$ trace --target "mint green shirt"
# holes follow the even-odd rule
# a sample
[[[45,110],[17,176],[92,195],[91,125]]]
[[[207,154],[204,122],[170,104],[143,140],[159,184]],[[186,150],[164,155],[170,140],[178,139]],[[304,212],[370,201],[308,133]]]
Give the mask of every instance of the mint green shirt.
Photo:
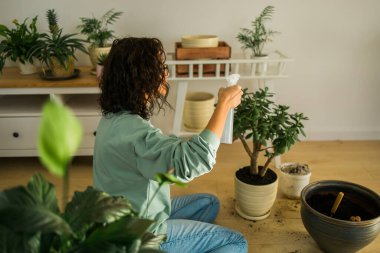
[[[220,142],[218,137],[213,132],[206,130],[188,140],[173,136],[165,135],[148,121],[137,115],[124,112],[116,114],[110,114],[102,117],[98,126],[94,150],[93,165],[94,188],[118,196],[123,195],[131,202],[134,209],[141,214],[145,211],[147,204],[152,198],[158,186],[154,176],[158,173],[164,173],[173,167],[175,176],[186,183],[211,170],[216,161],[216,153]],[[150,230],[157,234],[166,234],[166,226],[165,221],[169,216],[171,211],[170,186],[164,185],[152,201],[147,214],[143,217],[157,221]]]

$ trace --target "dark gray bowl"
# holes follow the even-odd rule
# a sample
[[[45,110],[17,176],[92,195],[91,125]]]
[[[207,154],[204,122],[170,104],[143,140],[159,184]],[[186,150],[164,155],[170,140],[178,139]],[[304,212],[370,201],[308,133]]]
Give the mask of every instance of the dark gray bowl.
[[[333,253],[351,253],[356,252],[370,243],[376,238],[380,231],[380,198],[378,194],[363,186],[348,182],[333,180],[325,180],[316,182],[310,184],[303,189],[301,193],[301,218],[306,229],[324,252]],[[308,202],[312,196],[323,194],[339,193],[344,192],[346,197],[365,209],[370,213],[372,218],[358,222],[337,219],[321,213],[310,206]]]

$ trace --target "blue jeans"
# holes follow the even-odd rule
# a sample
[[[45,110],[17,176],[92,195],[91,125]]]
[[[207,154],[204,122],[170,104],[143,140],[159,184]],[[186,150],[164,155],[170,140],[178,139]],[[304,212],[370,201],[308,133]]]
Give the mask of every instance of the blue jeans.
[[[215,219],[219,210],[219,201],[215,196],[208,194],[194,194],[185,196],[177,197],[172,200],[172,209],[170,217],[167,221],[167,236],[166,241],[161,244],[161,250],[170,253],[202,253],[206,252],[223,253],[243,253],[247,252],[247,241],[241,233],[215,224],[211,224]]]

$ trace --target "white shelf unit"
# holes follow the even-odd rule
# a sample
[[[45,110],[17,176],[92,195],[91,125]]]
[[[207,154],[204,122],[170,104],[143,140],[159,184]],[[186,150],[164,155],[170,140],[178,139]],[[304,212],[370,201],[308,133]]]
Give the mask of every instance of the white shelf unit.
[[[188,87],[189,82],[204,80],[225,80],[228,75],[236,73],[240,75],[240,80],[258,80],[260,88],[266,86],[266,82],[269,80],[289,77],[286,75],[286,64],[293,61],[293,59],[288,57],[283,53],[277,50],[269,54],[270,55],[269,59],[235,59],[213,60],[167,60],[166,63],[169,67],[170,73],[169,80],[178,81],[176,102],[175,107],[175,112],[172,130],[173,134],[181,136],[187,136],[195,133],[183,131],[182,116],[184,107],[184,103]],[[216,71],[212,75],[208,74],[203,74],[203,66],[207,64],[215,64]],[[187,75],[178,75],[176,72],[176,65],[187,65],[189,71]],[[259,74],[256,73],[256,68],[261,64],[267,64],[267,71]],[[221,71],[221,65],[225,65],[225,72]],[[197,66],[197,72],[194,71],[194,66]]]
[[[0,157],[25,156],[37,156],[36,141],[42,106],[44,102],[52,96],[59,96],[65,104],[69,106],[82,123],[84,130],[84,135],[82,144],[76,155],[92,155],[97,125],[101,116],[98,100],[100,90],[96,86],[96,79],[94,78],[94,87],[29,87],[29,86],[13,88],[0,88]],[[286,72],[286,63],[293,60],[276,50],[273,56],[266,60],[240,59],[212,60],[167,60],[170,70],[169,81],[174,81],[178,82],[177,89],[177,94],[173,127],[173,133],[177,135],[189,135],[194,133],[185,132],[181,131],[182,127],[182,115],[185,98],[189,82],[204,80],[221,80],[226,78],[229,74],[236,73],[240,74],[240,79],[252,79],[259,80],[264,86],[267,79],[268,80],[287,77]],[[189,72],[188,76],[182,76],[176,75],[176,65],[185,65],[189,66]],[[216,70],[213,76],[202,73],[204,64],[215,64]],[[255,66],[266,62],[269,66],[268,71],[260,75],[255,74]],[[226,63],[226,71],[222,73],[220,66]],[[198,65],[198,73],[194,74],[194,65]]]

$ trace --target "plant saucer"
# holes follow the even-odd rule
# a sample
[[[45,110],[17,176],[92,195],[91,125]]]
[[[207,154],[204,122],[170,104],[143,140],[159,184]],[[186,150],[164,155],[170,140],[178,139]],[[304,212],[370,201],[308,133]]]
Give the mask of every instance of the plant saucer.
[[[265,219],[270,216],[271,210],[270,210],[266,213],[264,215],[258,216],[251,216],[246,214],[242,211],[237,203],[235,205],[235,209],[236,211],[239,215],[240,216],[246,219],[256,221]]]

